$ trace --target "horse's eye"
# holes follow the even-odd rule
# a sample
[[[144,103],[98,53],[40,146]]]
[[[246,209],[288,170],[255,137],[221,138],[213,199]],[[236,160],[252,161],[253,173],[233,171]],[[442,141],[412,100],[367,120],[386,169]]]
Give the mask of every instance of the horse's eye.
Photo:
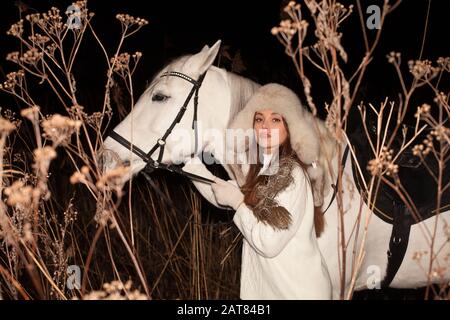
[[[167,100],[169,97],[161,93],[157,93],[152,96],[152,101],[162,102],[163,101]]]

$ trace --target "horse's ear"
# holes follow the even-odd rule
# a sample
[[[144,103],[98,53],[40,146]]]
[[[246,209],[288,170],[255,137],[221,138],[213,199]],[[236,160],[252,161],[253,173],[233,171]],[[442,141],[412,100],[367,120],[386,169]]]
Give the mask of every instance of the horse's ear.
[[[210,49],[206,44],[200,52],[192,56],[189,60],[189,64],[192,68],[192,72],[198,72],[198,76],[199,75],[205,72],[213,63],[218,53],[221,44],[221,40],[218,40]]]

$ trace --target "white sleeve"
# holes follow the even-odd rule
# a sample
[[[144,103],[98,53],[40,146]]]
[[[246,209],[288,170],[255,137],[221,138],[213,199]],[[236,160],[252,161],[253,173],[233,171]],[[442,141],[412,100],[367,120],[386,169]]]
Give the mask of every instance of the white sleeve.
[[[216,176],[211,173],[197,156],[188,160],[182,168],[182,170],[191,173],[213,180]],[[191,179],[192,182],[196,188],[205,199],[212,204],[219,208],[226,209],[229,207],[224,207],[218,204],[216,200],[210,184],[208,183],[198,181]]]
[[[303,218],[308,196],[307,191],[307,180],[302,168],[295,166],[293,172],[294,183],[278,194],[276,198],[278,204],[288,210],[291,215],[292,222],[288,229],[282,230],[276,230],[271,226],[258,221],[249,207],[243,202],[236,211],[233,220],[236,225],[250,245],[261,255],[268,258],[274,257],[278,255],[295,235],[300,225]]]

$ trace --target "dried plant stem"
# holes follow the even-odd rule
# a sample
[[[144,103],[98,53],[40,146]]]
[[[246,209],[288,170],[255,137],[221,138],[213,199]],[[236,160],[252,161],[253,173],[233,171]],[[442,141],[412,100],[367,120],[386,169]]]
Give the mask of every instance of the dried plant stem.
[[[188,228],[190,224],[190,221],[193,219],[194,215],[194,211],[190,216],[184,227],[181,231],[179,236],[177,240],[173,246],[170,252],[162,269],[152,286],[153,288],[149,295],[151,295],[155,289],[156,288],[157,288],[160,281],[166,269],[171,261],[173,255],[174,255],[175,251],[180,243],[184,234]]]
[[[31,298],[30,296],[22,286],[14,277],[10,272],[1,265],[0,266],[0,273],[2,273],[14,286],[19,292],[24,300],[31,300]]]
[[[29,249],[25,243],[21,240],[21,242],[23,246],[26,250],[29,256],[33,261],[38,268],[50,284],[54,290],[58,293],[63,300],[67,300],[67,299],[65,295],[54,282],[53,280],[44,266],[38,261],[33,252]]]

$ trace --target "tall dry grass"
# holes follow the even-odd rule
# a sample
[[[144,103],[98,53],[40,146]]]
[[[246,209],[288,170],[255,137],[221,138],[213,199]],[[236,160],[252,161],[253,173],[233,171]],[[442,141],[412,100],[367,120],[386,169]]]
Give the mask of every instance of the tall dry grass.
[[[116,105],[119,114],[123,116],[134,104],[132,77],[143,54],[139,52],[132,54],[123,51],[126,40],[148,24],[147,20],[120,13],[116,17],[121,27],[117,46],[112,53],[108,52],[91,24],[94,14],[88,10],[87,1],[78,1],[73,5],[80,9],[76,18],[66,16],[57,8],[52,8],[47,12],[28,15],[10,28],[8,34],[19,40],[21,50],[9,53],[6,60],[16,64],[18,70],[8,74],[0,90],[14,97],[22,108],[19,115],[4,109],[0,118],[1,188],[3,196],[0,203],[0,296],[5,299],[115,299],[182,298],[186,299],[207,298],[234,298],[238,296],[239,268],[238,254],[230,255],[229,248],[235,246],[237,233],[229,223],[216,223],[211,212],[201,206],[199,195],[191,190],[188,182],[171,189],[165,177],[155,177],[150,184],[139,178],[124,188],[120,178],[129,173],[127,167],[120,165],[112,171],[102,172],[101,156],[102,138],[108,129],[113,114],[114,98],[112,91],[121,88],[128,96],[129,105]],[[89,34],[103,53],[107,65],[103,103],[100,107],[80,105],[75,68],[80,47]],[[46,114],[49,107],[40,105],[44,97],[32,94],[31,83],[49,85],[56,100],[58,113]]]

